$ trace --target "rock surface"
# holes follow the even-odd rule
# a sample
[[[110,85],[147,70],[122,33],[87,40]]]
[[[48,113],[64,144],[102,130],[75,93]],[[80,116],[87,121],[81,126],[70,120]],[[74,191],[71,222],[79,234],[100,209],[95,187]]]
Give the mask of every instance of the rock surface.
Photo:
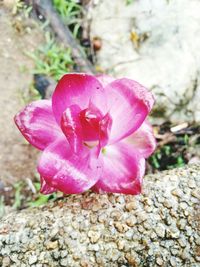
[[[138,196],[128,196],[108,194],[100,195],[90,192],[80,195],[69,196],[56,202],[40,208],[29,209],[7,215],[0,222],[0,266],[22,267],[31,266],[39,267],[68,266],[106,266],[110,267],[125,266],[146,266],[150,267],[163,266],[170,266],[181,267],[185,266],[196,267],[200,266],[200,165],[192,165],[187,167],[147,176],[145,177],[143,194]]]
[[[200,107],[199,103],[200,97],[200,22],[200,0],[133,0],[131,4],[126,5],[126,0],[117,0],[113,1],[107,0],[93,0],[94,4],[90,10],[88,17],[91,21],[91,39],[102,38],[102,47],[97,53],[97,65],[105,71],[120,77],[126,76],[136,80],[152,90],[156,97],[156,106],[152,115],[159,118],[168,118],[174,122],[186,121],[193,122],[193,121],[200,122]]]

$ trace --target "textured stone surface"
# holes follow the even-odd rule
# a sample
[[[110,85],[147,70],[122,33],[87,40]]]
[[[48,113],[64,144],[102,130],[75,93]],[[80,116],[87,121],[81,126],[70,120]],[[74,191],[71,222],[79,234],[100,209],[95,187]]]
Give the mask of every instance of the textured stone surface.
[[[167,118],[175,122],[186,121],[196,121],[200,122],[200,82],[199,78],[200,66],[200,0],[133,0],[131,5],[126,5],[126,0],[117,0],[113,1],[107,0],[92,0],[97,4],[91,7],[88,17],[91,21],[91,39],[98,37],[102,38],[102,47],[97,53],[97,64],[105,71],[109,72],[117,77],[121,77],[126,76],[137,80],[152,90],[156,97],[156,107],[154,110],[154,115]]]
[[[5,216],[0,222],[0,266],[38,266],[63,266],[67,267],[86,266],[146,266],[150,267],[163,266],[185,266],[196,267],[200,266],[200,166],[193,165],[183,168],[147,176],[145,177],[143,194],[139,196],[128,196],[108,194],[102,195],[88,192],[82,195],[69,196],[56,202],[40,208],[28,209]]]

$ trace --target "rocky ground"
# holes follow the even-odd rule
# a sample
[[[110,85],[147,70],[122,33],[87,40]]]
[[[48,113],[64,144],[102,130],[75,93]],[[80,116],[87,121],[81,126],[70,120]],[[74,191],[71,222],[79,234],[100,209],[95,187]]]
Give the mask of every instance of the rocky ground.
[[[143,194],[138,196],[126,196],[115,194],[108,194],[102,195],[89,192],[81,195],[72,195],[40,208],[23,210],[19,213],[15,212],[5,216],[0,222],[0,266],[23,267],[29,266],[40,267],[61,266],[68,267],[91,267],[95,266],[108,267],[142,266],[151,267],[200,267],[200,165],[191,165],[191,166],[146,176],[144,180]]]
[[[130,1],[122,0],[92,0],[90,4],[89,12],[87,16],[90,20],[91,38],[102,41],[97,54],[97,62],[98,68],[119,77],[126,76],[139,81],[152,90],[156,97],[156,107],[152,113],[155,123],[162,122],[167,119],[177,123],[186,121],[191,122],[200,122],[200,108],[199,104],[200,94],[200,56],[199,52],[200,48],[200,2],[197,0],[135,0]]]

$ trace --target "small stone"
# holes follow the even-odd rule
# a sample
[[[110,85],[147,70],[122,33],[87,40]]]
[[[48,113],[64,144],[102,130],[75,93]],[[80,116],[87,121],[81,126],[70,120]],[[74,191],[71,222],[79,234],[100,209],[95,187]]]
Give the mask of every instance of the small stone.
[[[176,256],[177,255],[181,252],[177,249],[173,248],[170,249],[172,255]]]
[[[11,266],[10,265],[10,258],[8,257],[4,257],[2,262],[2,266],[5,267]]]
[[[133,227],[137,222],[137,221],[135,217],[130,217],[126,219],[126,223],[129,227]]]
[[[188,182],[188,186],[191,188],[195,188],[196,186],[195,182],[193,181],[195,180],[189,180]]]
[[[185,228],[186,231],[186,235],[190,237],[192,236],[193,232],[191,227],[187,226]]]
[[[137,228],[140,233],[143,233],[144,231],[144,229],[142,225],[139,225]]]
[[[200,200],[200,190],[198,189],[196,189],[192,191],[191,195],[196,198]]]
[[[54,251],[53,254],[53,258],[57,260],[60,256],[60,253],[58,251]]]
[[[179,243],[181,247],[186,247],[187,243],[185,237],[180,237],[182,238],[178,239],[178,243]]]
[[[37,262],[37,256],[35,255],[31,255],[29,258],[29,264],[31,265]]]
[[[132,202],[127,203],[125,206],[126,210],[130,212],[131,211],[136,209],[137,208],[136,203],[132,201]]]
[[[183,194],[181,190],[179,189],[175,189],[171,192],[172,194],[173,195],[177,197],[181,197],[182,193]]]
[[[157,238],[157,236],[155,232],[152,232],[150,236],[152,240],[156,240]]]
[[[57,240],[53,242],[51,241],[50,241],[46,243],[46,247],[48,250],[52,250],[57,248],[58,246],[58,241]]]
[[[105,222],[107,218],[106,214],[102,214],[98,216],[98,222],[103,223]]]
[[[134,266],[138,266],[138,265],[135,258],[129,253],[128,252],[125,256],[125,257],[130,265],[134,267]]]
[[[177,262],[175,257],[171,257],[170,260],[170,264],[174,267],[178,266],[177,265]]]
[[[184,260],[189,259],[190,258],[190,254],[187,248],[185,248],[181,254],[180,257]]]
[[[64,267],[68,266],[68,260],[66,259],[61,259],[60,261],[60,265]]]
[[[142,212],[138,214],[137,217],[137,223],[139,223],[139,224],[147,220],[147,215],[143,212]]]
[[[92,206],[92,211],[96,212],[101,209],[101,205],[97,203]]]
[[[194,240],[194,237],[192,236],[190,236],[189,239],[190,244],[193,244]]]
[[[101,235],[99,232],[94,231],[90,231],[88,232],[88,236],[90,239],[91,243],[96,243],[99,239]]]
[[[187,222],[186,220],[182,219],[180,219],[177,223],[177,224],[179,228],[179,229],[184,230],[186,226]]]
[[[119,211],[115,211],[111,212],[111,216],[110,214],[111,218],[113,218],[115,220],[119,221],[121,219],[122,215]]]
[[[92,224],[96,224],[97,222],[97,218],[96,214],[92,214],[90,217],[90,221]]]
[[[152,206],[146,206],[145,205],[144,210],[149,213],[152,212],[153,208]]]
[[[99,251],[99,245],[97,244],[89,244],[88,249],[90,251]]]
[[[87,261],[85,260],[81,260],[80,265],[82,267],[89,267],[89,265]]]
[[[189,207],[188,206],[186,202],[181,202],[180,204],[180,208],[184,210],[185,210]]]
[[[200,262],[200,256],[196,256],[195,259],[197,262]]]
[[[76,260],[80,259],[81,255],[77,254],[74,254],[73,257],[74,260]]]
[[[163,204],[166,208],[170,208],[174,205],[168,200],[164,200]]]
[[[176,228],[175,227],[171,229],[167,229],[166,234],[167,237],[169,238],[178,239],[180,235],[180,231]]]
[[[150,230],[152,227],[148,222],[144,222],[143,225],[143,226],[146,230]]]
[[[68,254],[67,250],[63,250],[63,252],[62,250],[60,254],[61,258],[65,258]]]
[[[156,228],[155,227],[155,231],[159,237],[164,238],[165,234],[165,228],[162,224],[158,224]]]
[[[123,233],[124,233],[128,230],[128,226],[125,224],[120,223],[122,222],[115,222],[114,225],[118,232]]]
[[[156,263],[160,266],[163,266],[163,262],[162,257],[161,259],[160,257],[156,259]]]
[[[123,250],[125,245],[125,241],[123,240],[119,240],[117,243],[118,248],[119,250]]]

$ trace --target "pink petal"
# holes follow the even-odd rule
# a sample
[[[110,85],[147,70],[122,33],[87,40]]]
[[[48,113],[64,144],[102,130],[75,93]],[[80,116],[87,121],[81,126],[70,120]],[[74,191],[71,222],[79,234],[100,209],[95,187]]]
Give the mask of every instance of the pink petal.
[[[38,170],[41,175],[49,186],[61,191],[66,194],[71,194],[80,193],[92,187],[96,183],[99,178],[101,174],[102,170],[101,162],[93,155],[93,150],[85,148],[84,150],[81,150],[79,154],[72,153],[71,149],[69,145],[64,138],[56,141],[44,150],[39,162],[38,166]]]
[[[83,140],[82,133],[82,128],[79,117],[80,113],[80,107],[76,105],[73,105],[68,108],[67,108],[63,114],[61,121],[61,127],[63,131],[67,138],[72,150],[74,153],[78,153],[82,148],[82,138]]]
[[[146,158],[150,156],[154,151],[156,147],[156,140],[154,136],[152,126],[146,121],[145,121],[136,132],[124,139],[123,142],[127,143],[132,146],[132,149],[136,151],[143,157]]]
[[[110,107],[109,112],[112,118],[113,122],[110,137],[110,143],[116,142],[126,137],[131,134],[138,129],[143,122],[150,111],[153,105],[154,101],[152,94],[145,88],[141,85],[135,81],[124,78],[122,79],[116,80],[106,86],[105,90],[107,95],[108,106]]]
[[[107,143],[112,123],[112,119],[108,113],[104,116],[102,114],[93,104],[94,103],[90,103],[88,108],[80,112],[80,119],[82,127],[83,137],[84,141],[99,141],[100,146],[102,147],[106,145]]]
[[[52,97],[52,105],[54,114],[58,123],[60,123],[61,118],[64,111],[70,106],[75,104],[79,106],[82,110],[88,107],[90,100],[94,103],[96,107],[103,111],[106,109],[106,100],[103,87],[102,86],[98,79],[91,75],[74,73],[75,74],[67,74],[62,77],[57,86]]]
[[[61,130],[58,126],[55,120],[54,116],[52,112],[51,101],[49,100],[39,100],[34,102],[33,102],[27,106],[20,112],[16,115],[14,119],[17,126],[23,135],[27,140],[31,144],[37,148],[41,150],[45,149],[47,146],[53,142],[59,137],[63,135],[64,136]]]
[[[105,149],[102,156],[104,163],[102,178],[100,178],[93,188],[93,190],[100,193],[105,192],[119,193],[128,194],[139,194],[141,191],[142,177],[144,176],[145,166],[145,160],[138,154],[133,150],[131,146],[130,146],[121,142],[114,145],[108,146]]]
[[[80,115],[80,119],[83,131],[83,137],[85,141],[95,141],[99,139],[99,123],[102,117],[102,114],[98,108],[90,101],[88,108],[85,109],[81,111]]]
[[[57,191],[54,187],[50,187],[46,182],[42,176],[40,179],[41,185],[40,192],[44,194],[49,194],[53,193]]]
[[[112,125],[112,119],[109,113],[107,113],[102,119],[100,122],[99,139],[99,147],[100,149],[107,145]]]
[[[104,74],[99,74],[101,75],[96,75],[96,78],[100,81],[104,88],[107,84],[108,84],[114,81],[115,79],[112,77],[108,75]]]

